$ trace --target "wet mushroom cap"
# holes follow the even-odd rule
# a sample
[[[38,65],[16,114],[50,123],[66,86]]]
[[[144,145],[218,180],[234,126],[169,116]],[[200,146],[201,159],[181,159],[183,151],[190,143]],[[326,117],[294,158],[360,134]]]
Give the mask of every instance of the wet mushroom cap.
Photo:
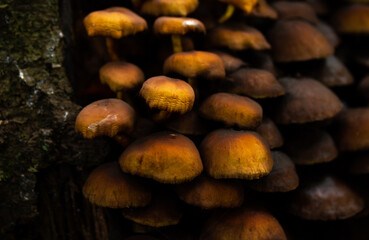
[[[120,7],[112,7],[104,10],[96,11],[92,12],[84,18],[84,24],[86,29],[89,36],[101,36],[110,37],[118,39],[128,35],[132,35],[147,29],[147,24],[145,20],[130,10],[126,8]]]
[[[227,126],[236,126],[242,129],[254,129],[259,126],[262,120],[262,116],[263,112],[262,107],[258,103],[251,99],[247,97],[237,95],[228,93],[215,93],[210,96],[203,101],[200,106],[199,110],[200,116],[206,119],[221,122]]]
[[[345,7],[338,11],[333,17],[332,24],[336,31],[340,33],[349,34],[369,34],[369,6],[364,4],[355,4],[350,6]]]
[[[261,137],[256,133],[249,131],[238,131],[222,129],[218,129],[208,134],[201,143],[200,150],[205,170],[208,175],[216,179],[225,178],[248,179],[257,179],[268,174],[272,169],[273,165],[273,161],[269,147]]]
[[[238,8],[247,13],[250,13],[256,4],[257,4],[259,0],[218,0],[218,1],[233,5]]]
[[[208,52],[200,51],[191,51],[189,52],[182,52],[173,54],[165,60],[163,69],[165,75],[181,75],[188,78],[195,78],[199,77],[210,80],[214,80],[223,79],[225,76],[225,71],[222,60],[216,54]]]
[[[216,212],[208,219],[203,228],[199,240],[242,240],[246,239],[255,240],[263,239],[268,240],[286,240],[287,238],[283,229],[276,218],[274,218],[271,214],[264,210],[259,208],[243,208],[221,210]]]
[[[99,71],[100,79],[101,83],[109,85],[110,89],[115,92],[120,91],[128,90],[137,88],[143,83],[145,78],[144,74],[140,68],[135,65],[130,63],[124,62],[114,61],[116,62],[109,62],[102,66]]]
[[[287,155],[282,152],[278,151],[272,151],[272,155],[274,163],[272,171],[266,176],[262,178],[248,182],[247,185],[253,189],[260,192],[286,192],[291,191],[297,188],[299,184],[299,178],[297,174],[295,166],[291,159]]]
[[[278,80],[286,90],[286,94],[282,96],[275,109],[275,121],[280,124],[304,123],[318,121],[331,118],[338,114],[342,110],[343,106],[338,97],[328,88],[316,80],[305,78],[300,79],[288,78],[283,78]]]
[[[334,53],[334,49],[330,43],[321,32],[307,22],[299,20],[286,20],[284,21],[278,21],[269,32],[269,42],[271,43],[274,60],[278,62],[284,62],[303,61],[324,58],[333,54]]]
[[[101,165],[92,171],[88,177],[83,187],[83,194],[90,202],[99,206],[113,208],[140,207],[145,206],[151,201],[151,189],[143,183],[141,179],[125,174],[121,171],[117,162],[112,162],[110,163],[106,163]]]
[[[137,140],[127,147],[120,157],[119,162],[122,170],[127,173],[153,179],[159,182],[174,184],[190,181],[200,174],[202,172],[203,168],[199,152],[193,142],[188,138],[182,135],[169,132],[158,132]]]
[[[155,33],[155,34],[166,35],[176,34],[177,35],[184,35],[188,33],[195,32],[206,34],[206,30],[205,27],[202,22],[198,20],[193,18],[173,17],[160,17],[155,20],[153,28]]]
[[[215,47],[225,47],[234,50],[239,51],[248,49],[257,50],[267,50],[271,48],[270,44],[269,44],[260,31],[252,27],[242,24],[238,24],[232,23],[234,24],[225,24],[218,26],[212,30],[209,34],[209,40],[211,45]]]
[[[114,137],[117,133],[121,132],[125,132],[127,133],[132,131],[134,127],[135,117],[135,112],[133,108],[123,101],[118,99],[102,99],[104,100],[99,100],[92,103],[83,108],[76,118],[75,127],[76,132],[82,133],[83,137],[89,139],[94,138],[100,136],[105,136]]]
[[[237,94],[244,95],[254,98],[268,98],[277,97],[285,94],[284,88],[282,86],[276,79],[273,74],[265,70],[248,68],[243,68],[229,75],[227,81],[231,82],[231,87],[230,92]]]
[[[232,182],[224,180],[218,180],[208,177],[204,175],[201,175],[194,180],[188,183],[181,184],[176,186],[176,191],[181,200],[182,200],[188,204],[196,206],[204,209],[223,208],[231,208],[240,206],[243,202],[244,196],[244,190],[242,185],[238,182]]]
[[[163,15],[168,16],[186,16],[197,8],[198,4],[198,0],[145,0],[142,5],[141,10],[142,13],[155,16],[159,16]]]
[[[153,77],[145,81],[141,89],[139,94],[143,97],[150,108],[158,109],[162,111],[173,112],[181,113],[182,114],[191,110],[193,106],[195,99],[195,95],[194,91],[190,85],[186,82],[179,79],[170,78],[165,76],[156,76],[158,77]]]
[[[317,24],[319,20],[312,6],[305,2],[295,2],[281,1],[277,1],[270,5],[278,12],[278,19],[299,19],[307,21],[313,24]]]
[[[293,195],[288,204],[287,210],[291,213],[307,220],[327,220],[346,219],[352,217],[364,208],[364,200],[348,185],[344,182],[334,177],[328,176],[324,176],[319,179],[311,181],[301,186],[295,191],[294,190]]]
[[[271,149],[276,148],[283,146],[284,142],[284,140],[278,128],[274,122],[270,118],[264,117],[262,123],[254,130],[259,134],[260,134],[263,139],[267,142]]]

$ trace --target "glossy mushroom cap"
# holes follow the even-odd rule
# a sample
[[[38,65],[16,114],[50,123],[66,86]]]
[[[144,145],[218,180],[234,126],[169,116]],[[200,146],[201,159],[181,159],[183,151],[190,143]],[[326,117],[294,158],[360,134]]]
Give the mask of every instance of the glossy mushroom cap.
[[[135,117],[135,113],[133,108],[123,101],[118,99],[102,99],[104,100],[99,100],[92,103],[83,108],[76,118],[75,127],[76,132],[82,133],[83,137],[90,139],[100,136],[105,136],[114,137],[117,133],[122,132],[128,132],[132,131],[134,127]]]
[[[153,179],[159,182],[174,184],[190,181],[200,174],[202,172],[203,168],[199,152],[193,142],[188,138],[182,135],[168,132],[159,132],[138,140],[127,147],[120,157],[119,162],[122,170],[127,173]]]
[[[198,4],[198,0],[145,0],[142,5],[141,10],[142,13],[155,16],[163,16],[161,15],[170,16],[186,16],[197,8]]]
[[[284,140],[277,126],[276,125],[270,118],[264,117],[262,123],[254,130],[259,134],[260,134],[263,139],[267,142],[271,149],[278,148],[284,145]]]
[[[333,26],[337,32],[347,34],[369,34],[369,6],[362,4],[353,4],[355,5],[348,6],[343,8],[336,13],[333,18],[332,23]]]
[[[250,13],[256,4],[257,4],[259,0],[218,0],[218,1],[233,5],[238,8],[247,13]]]
[[[145,78],[144,74],[140,68],[133,64],[126,62],[122,62],[116,61],[114,62],[109,62],[102,66],[99,71],[100,79],[101,83],[106,84],[110,87],[111,90],[115,92],[134,89],[139,87],[143,83]]]
[[[225,76],[225,71],[222,60],[215,54],[213,53],[201,51],[192,51],[190,52],[182,52],[173,54],[165,60],[163,69],[165,75],[181,75],[188,78],[195,78],[199,77],[210,80],[214,80],[223,79]]]
[[[188,204],[196,206],[204,209],[223,208],[228,208],[239,207],[243,203],[244,195],[244,190],[242,185],[238,182],[232,182],[224,180],[218,180],[208,177],[204,175],[201,175],[191,182],[178,185],[176,188],[177,193],[181,200],[182,200]]]
[[[335,159],[338,155],[338,151],[332,138],[327,132],[323,130],[318,128],[308,127],[303,127],[299,128],[294,128],[289,132],[285,134],[285,144],[284,148],[286,152],[295,163],[301,165],[310,165],[320,163],[329,162]]]
[[[282,86],[276,79],[273,74],[265,70],[248,68],[243,68],[231,74],[227,79],[231,84],[230,92],[237,94],[245,95],[254,98],[268,98],[277,97],[285,94],[284,88]]]
[[[311,5],[305,2],[297,2],[281,1],[277,1],[270,5],[277,11],[278,15],[278,19],[282,20],[291,19],[298,19],[307,21],[313,24],[317,24],[319,20],[318,19],[314,10]]]
[[[88,177],[83,187],[83,194],[90,202],[99,206],[114,208],[137,207],[147,206],[151,199],[151,192],[148,186],[144,185],[141,179],[125,174],[121,171],[117,162],[101,164],[100,166],[92,171]]]
[[[283,78],[278,80],[285,89],[286,93],[278,103],[275,109],[275,121],[280,124],[304,123],[323,120],[334,117],[337,114],[342,110],[343,106],[338,97],[329,89],[316,80],[305,78],[301,79]]]
[[[149,107],[163,111],[171,112],[175,112],[183,114],[191,110],[193,106],[195,99],[195,95],[194,91],[190,85],[184,81],[178,79],[170,78],[163,76],[156,76],[158,77],[153,77],[145,81],[140,91],[140,95],[144,98]]]
[[[349,218],[361,211],[364,207],[364,200],[344,182],[334,177],[329,176],[325,176],[317,180],[311,181],[301,186],[295,191],[293,192],[293,196],[287,206],[289,212],[304,219],[313,220],[332,220]]]
[[[155,34],[164,35],[169,35],[173,34],[180,35],[185,35],[188,33],[192,32],[196,32],[205,34],[206,30],[204,24],[200,21],[196,19],[192,18],[174,17],[160,17],[155,20],[153,28],[155,33]]]
[[[201,103],[199,110],[200,115],[204,118],[210,120],[221,122],[227,126],[236,126],[242,129],[254,129],[259,126],[262,120],[262,116],[263,112],[262,107],[256,102],[250,98],[228,93],[215,93],[210,96]]]
[[[130,10],[126,8],[120,7],[112,7],[104,10],[92,12],[84,18],[84,24],[86,29],[89,36],[101,36],[110,37],[118,39],[128,35],[132,35],[147,29],[147,24],[145,20]]]
[[[286,21],[278,21],[269,32],[269,40],[272,46],[273,56],[274,60],[278,62],[284,62],[303,61],[324,58],[333,54],[334,53],[334,49],[328,40],[324,36],[324,35],[307,22],[299,20],[288,20]]]
[[[270,6],[266,0],[259,0],[259,1],[254,7],[250,15],[251,16],[261,18],[266,18],[273,19],[273,20],[278,18],[278,13]]]
[[[255,240],[285,240],[287,239],[283,229],[277,220],[268,212],[259,208],[243,208],[229,209],[216,212],[210,217],[203,228],[199,240],[242,240],[246,239]]]
[[[260,179],[254,180],[247,183],[248,186],[257,191],[262,192],[286,192],[291,191],[297,188],[299,184],[299,178],[297,174],[295,166],[291,159],[287,155],[282,152],[278,151],[272,151],[272,155],[274,163],[272,171],[266,176]]]
[[[268,174],[272,169],[273,165],[273,161],[269,147],[261,137],[256,133],[249,131],[239,131],[220,129],[221,130],[216,130],[208,134],[201,143],[200,150],[206,173],[210,176],[217,179],[224,178],[253,179],[257,179]]]
[[[215,47],[225,47],[234,50],[239,51],[248,49],[257,50],[267,50],[271,48],[270,45],[264,37],[262,33],[258,30],[252,27],[242,24],[238,24],[232,23],[234,24],[224,24],[217,27],[212,30],[209,35],[209,40],[211,45]]]

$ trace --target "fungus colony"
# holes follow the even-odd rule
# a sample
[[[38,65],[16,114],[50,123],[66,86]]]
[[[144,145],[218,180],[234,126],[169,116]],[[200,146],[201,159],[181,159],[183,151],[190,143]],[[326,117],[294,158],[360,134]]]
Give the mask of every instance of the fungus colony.
[[[83,188],[83,195],[92,203],[102,207],[120,208],[123,216],[136,224],[127,234],[128,239],[273,239],[300,238],[298,231],[289,229],[289,217],[324,221],[366,216],[365,203],[368,199],[368,183],[359,183],[357,175],[369,174],[369,109],[366,105],[368,101],[369,63],[369,1],[347,0],[333,6],[324,0],[292,1],[240,0],[198,1],[194,0],[144,0],[130,2],[122,0],[122,5],[92,12],[85,16],[83,23],[90,40],[111,59],[100,65],[98,72],[99,80],[117,94],[117,98],[105,97],[101,84],[96,87],[100,99],[87,105],[76,118],[76,131],[88,139],[105,136],[119,143],[121,155],[109,160],[91,172]],[[179,226],[169,236],[163,229],[171,225]],[[120,39],[135,35],[130,42]]]

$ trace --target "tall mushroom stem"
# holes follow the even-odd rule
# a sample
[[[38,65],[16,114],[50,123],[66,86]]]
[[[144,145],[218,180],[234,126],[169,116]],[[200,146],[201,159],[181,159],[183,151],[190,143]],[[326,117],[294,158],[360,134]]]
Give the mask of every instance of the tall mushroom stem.
[[[233,5],[229,4],[228,5],[226,11],[221,18],[219,18],[218,22],[221,23],[225,22],[227,20],[233,15],[235,8]]]
[[[110,37],[106,37],[106,45],[108,53],[112,61],[118,61],[120,60],[119,57],[116,52],[114,48],[114,39]]]
[[[183,51],[182,46],[181,38],[180,35],[174,34],[172,35],[171,36],[173,48],[174,53],[182,52]]]

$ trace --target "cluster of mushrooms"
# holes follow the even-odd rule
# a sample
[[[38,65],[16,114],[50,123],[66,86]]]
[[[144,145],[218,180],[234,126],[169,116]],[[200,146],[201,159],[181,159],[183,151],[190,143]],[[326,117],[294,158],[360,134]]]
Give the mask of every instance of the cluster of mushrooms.
[[[77,117],[74,129],[85,138],[109,137],[119,143],[122,149],[119,159],[112,159],[91,172],[83,186],[83,195],[93,204],[103,207],[120,209],[124,217],[134,222],[141,235],[135,236],[135,229],[129,239],[169,239],[159,234],[157,229],[178,224],[189,214],[200,216],[195,221],[198,227],[188,239],[214,240],[221,239],[288,239],[288,226],[282,226],[267,206],[263,206],[258,199],[278,193],[284,204],[278,207],[290,214],[306,220],[328,221],[368,215],[364,204],[368,199],[368,184],[361,186],[353,184],[355,176],[369,174],[369,108],[365,106],[369,97],[369,66],[369,52],[359,50],[369,38],[364,35],[369,33],[369,0],[345,0],[331,10],[327,2],[318,0],[294,1],[236,0],[201,1],[195,0],[132,0],[128,8],[117,6],[92,12],[84,18],[84,25],[89,37],[105,38],[107,51],[111,60],[99,69],[100,81],[116,93],[116,98],[101,99],[84,107]],[[172,45],[162,64],[162,75],[144,78],[152,73],[142,71],[141,67],[124,60],[124,54],[117,51],[121,38],[145,31],[164,42],[171,39]],[[351,73],[343,62],[348,61],[359,70],[357,74]],[[333,160],[340,161],[334,166],[337,171],[329,169]],[[344,51],[335,51],[344,44]],[[120,49],[130,49],[129,44]]]

